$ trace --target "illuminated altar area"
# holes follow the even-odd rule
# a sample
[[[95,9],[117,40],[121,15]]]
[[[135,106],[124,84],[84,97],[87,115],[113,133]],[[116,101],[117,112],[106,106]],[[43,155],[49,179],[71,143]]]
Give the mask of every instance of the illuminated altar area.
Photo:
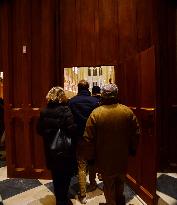
[[[73,95],[74,97],[77,93],[77,86],[79,81],[83,79],[88,81],[89,85],[89,89],[91,92],[92,87],[96,85],[101,87],[106,84],[115,82],[114,71],[114,66],[102,66],[98,67],[80,67],[64,68],[64,89],[66,93],[66,94],[70,99]]]

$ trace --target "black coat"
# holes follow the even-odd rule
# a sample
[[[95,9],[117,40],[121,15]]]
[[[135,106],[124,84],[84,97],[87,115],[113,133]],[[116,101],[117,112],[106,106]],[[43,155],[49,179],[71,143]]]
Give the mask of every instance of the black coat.
[[[55,103],[49,103],[46,108],[43,109],[40,114],[40,117],[37,124],[37,130],[38,134],[42,136],[44,141],[44,147],[46,159],[46,164],[48,169],[56,169],[63,172],[73,172],[76,166],[75,155],[75,149],[73,149],[73,154],[71,157],[65,158],[55,158],[50,154],[50,150],[49,148],[59,128],[62,127],[68,136],[70,136],[72,140],[73,145],[75,145],[77,135],[75,134],[76,130],[76,125],[74,122],[73,116],[71,112],[69,107],[61,104]]]

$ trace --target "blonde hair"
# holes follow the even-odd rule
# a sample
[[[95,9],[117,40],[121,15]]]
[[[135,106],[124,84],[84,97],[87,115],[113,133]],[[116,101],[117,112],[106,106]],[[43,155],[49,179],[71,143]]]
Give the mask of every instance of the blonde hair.
[[[53,86],[47,94],[46,97],[47,102],[51,102],[64,103],[67,101],[67,97],[66,96],[63,88],[58,86],[54,87]]]

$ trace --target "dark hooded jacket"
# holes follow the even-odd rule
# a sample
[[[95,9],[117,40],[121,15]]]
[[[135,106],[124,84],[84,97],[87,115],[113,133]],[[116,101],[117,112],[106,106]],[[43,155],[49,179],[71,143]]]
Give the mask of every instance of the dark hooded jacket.
[[[58,130],[58,129],[62,127],[66,134],[71,137],[74,146],[75,145],[76,137],[76,125],[74,122],[73,116],[69,107],[58,103],[49,103],[46,108],[45,108],[41,111],[39,121],[38,119],[37,130],[38,134],[42,136],[44,141],[44,147],[46,158],[46,164],[48,169],[57,168],[58,170],[65,171],[69,171],[67,172],[74,171],[74,170],[76,166],[75,161],[75,150],[73,145],[73,147],[73,151],[72,156],[71,156],[67,158],[55,158],[50,154],[50,150],[49,148]]]

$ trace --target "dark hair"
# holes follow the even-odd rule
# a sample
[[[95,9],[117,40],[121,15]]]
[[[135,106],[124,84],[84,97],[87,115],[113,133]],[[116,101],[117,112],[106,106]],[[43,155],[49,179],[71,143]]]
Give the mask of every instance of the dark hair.
[[[80,82],[79,80],[78,87],[78,92],[79,92],[83,90],[88,90],[89,88],[89,83],[85,80],[81,80]]]
[[[100,88],[99,86],[93,86],[92,89],[92,94],[100,94],[101,89]]]

